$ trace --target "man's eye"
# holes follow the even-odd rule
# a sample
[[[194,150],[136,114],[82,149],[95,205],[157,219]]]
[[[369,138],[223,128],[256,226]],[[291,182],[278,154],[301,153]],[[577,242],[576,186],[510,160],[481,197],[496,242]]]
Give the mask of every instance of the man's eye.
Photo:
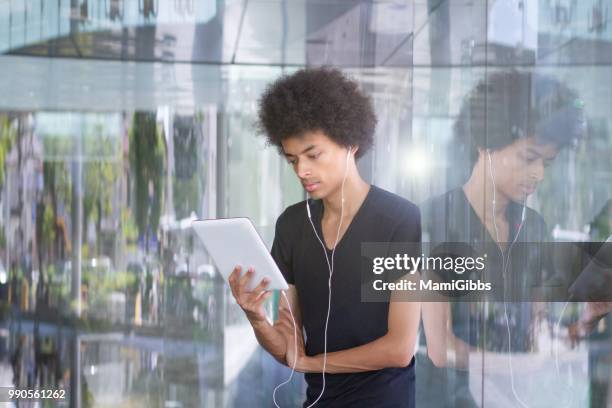
[[[309,158],[315,160],[313,159],[317,159],[320,155],[320,153],[315,153],[317,154],[309,155]]]

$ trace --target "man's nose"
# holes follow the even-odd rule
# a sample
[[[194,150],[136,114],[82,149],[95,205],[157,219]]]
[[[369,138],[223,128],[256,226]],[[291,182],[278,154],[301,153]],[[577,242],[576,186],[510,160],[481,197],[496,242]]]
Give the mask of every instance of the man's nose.
[[[538,182],[538,183],[542,181],[544,179],[545,169],[544,160],[540,158],[540,159],[536,160],[532,166],[530,173],[531,178]]]
[[[295,169],[296,173],[300,179],[302,179],[307,178],[310,174],[310,168],[303,161],[301,162],[298,161],[295,165]]]

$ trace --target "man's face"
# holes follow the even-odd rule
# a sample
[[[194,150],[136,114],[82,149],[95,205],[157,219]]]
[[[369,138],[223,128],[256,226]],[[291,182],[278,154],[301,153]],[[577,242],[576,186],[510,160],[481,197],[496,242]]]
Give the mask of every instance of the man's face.
[[[346,166],[347,148],[339,145],[322,131],[305,132],[302,136],[291,137],[282,141],[282,147],[287,160],[292,166],[305,189],[312,198],[324,198],[333,193],[341,186]]]
[[[519,139],[510,145],[491,153],[496,188],[511,200],[520,203],[524,202],[528,196],[534,193],[538,185],[544,178],[545,170],[556,157],[558,150],[554,144],[544,144],[533,137]],[[487,169],[489,171],[488,157],[485,157]]]

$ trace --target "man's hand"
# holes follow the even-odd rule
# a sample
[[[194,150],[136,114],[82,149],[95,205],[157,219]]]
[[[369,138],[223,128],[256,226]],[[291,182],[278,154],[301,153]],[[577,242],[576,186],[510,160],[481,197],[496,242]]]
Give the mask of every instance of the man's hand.
[[[294,363],[296,371],[303,371],[305,367],[307,360],[305,349],[304,341],[301,329],[294,327],[294,323],[291,317],[289,310],[284,308],[279,308],[279,319],[274,322],[274,327],[282,333],[286,341],[286,350],[285,361],[288,367],[293,367]],[[296,340],[297,342],[297,351],[296,348]]]
[[[586,305],[583,317],[583,320],[590,323],[604,316],[612,311],[612,302],[587,302]]]
[[[251,324],[255,326],[259,323],[266,321],[266,315],[263,303],[270,297],[273,292],[265,290],[269,283],[268,278],[263,278],[259,285],[250,292],[246,290],[246,286],[252,278],[254,272],[253,268],[249,268],[242,277],[240,276],[241,266],[239,265],[234,268],[228,279],[232,293],[238,304],[242,308]]]
[[[579,320],[568,327],[568,336],[570,341],[570,345],[573,349],[577,345],[580,340],[587,337],[595,327],[598,321],[604,316],[612,311],[612,302],[586,302],[584,310]]]

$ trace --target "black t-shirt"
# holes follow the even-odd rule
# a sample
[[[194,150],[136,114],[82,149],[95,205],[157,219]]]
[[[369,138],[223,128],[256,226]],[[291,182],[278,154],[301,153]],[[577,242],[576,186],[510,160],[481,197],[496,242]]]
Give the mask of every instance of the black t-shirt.
[[[510,201],[505,213],[509,228],[508,236],[502,240],[512,242],[516,237],[516,244],[508,258],[508,246],[504,252],[504,256],[509,264],[504,278],[502,256],[495,240],[474,210],[461,187],[427,200],[421,205],[423,241],[429,242],[431,247],[443,242],[466,243],[476,250],[476,255],[487,254],[487,274],[484,280],[492,284],[493,290],[497,291],[496,302],[468,302],[450,299],[451,327],[454,335],[468,344],[483,350],[507,353],[509,345],[512,352],[527,352],[530,346],[530,325],[532,321],[532,303],[508,301],[504,304],[500,299],[511,299],[515,296],[524,296],[547,280],[552,268],[550,254],[537,243],[549,241],[547,227],[541,215],[527,207],[522,228],[521,223],[523,205]],[[419,407],[475,407],[479,405],[470,390],[469,370],[436,368],[426,354],[419,359],[418,371],[419,381],[417,400]],[[421,325],[420,345],[426,345],[425,331]],[[508,343],[508,328],[511,335]],[[508,326],[505,319],[508,315]]]
[[[495,292],[504,290],[505,295],[496,296],[497,301],[503,297],[509,300],[513,297],[528,300],[525,296],[528,290],[541,284],[547,277],[545,273],[550,267],[541,265],[547,254],[543,246],[536,245],[550,240],[546,225],[541,215],[529,207],[525,208],[525,219],[521,226],[522,205],[511,201],[507,205],[506,214],[509,226],[508,237],[500,237],[503,241],[511,243],[516,239],[516,245],[513,245],[509,260],[507,277],[502,277],[502,256],[496,242],[471,206],[462,188],[460,187],[426,201],[421,205],[422,219],[423,239],[433,244],[444,242],[466,243],[478,253],[488,255],[486,281],[491,283]],[[505,248],[504,257],[508,257],[508,247]],[[523,245],[527,241],[531,245]]]
[[[333,264],[331,307],[327,336],[327,353],[356,347],[370,342],[386,334],[387,330],[389,304],[384,302],[374,303],[361,302],[361,286],[360,271],[362,242],[420,242],[420,217],[418,208],[410,202],[394,194],[372,185],[365,199],[336,247]],[[325,320],[327,315],[329,270],[321,244],[315,235],[307,216],[306,203],[302,201],[287,208],[277,220],[272,255],[289,284],[296,285],[304,329],[307,355],[312,356],[323,353]],[[346,374],[325,374],[326,390],[316,406],[350,407],[357,406],[398,407],[414,407],[414,359],[407,367]],[[309,405],[318,397],[322,388],[322,373],[307,373],[305,377],[307,384],[307,399],[304,406]],[[321,221],[324,209],[322,200],[309,200],[313,223],[322,242]],[[330,260],[332,251],[327,249]]]
[[[508,262],[506,276],[502,272],[502,256],[495,241],[470,204],[462,188],[460,187],[433,198],[421,205],[424,239],[433,244],[444,242],[458,242],[467,243],[479,254],[487,254],[487,274],[483,280],[491,283],[496,300],[489,305],[488,313],[484,310],[474,310],[474,304],[459,301],[451,302],[454,334],[472,346],[478,345],[492,351],[507,351],[505,324],[493,331],[501,337],[490,334],[483,339],[478,325],[488,316],[503,313],[504,305],[500,300],[506,299],[506,310],[511,319],[512,347],[512,351],[525,351],[529,346],[528,331],[531,320],[529,298],[529,292],[543,283],[552,269],[550,255],[544,247],[537,244],[549,240],[546,224],[540,214],[527,207],[523,224],[519,231],[523,205],[510,201],[505,214],[509,224],[509,234],[503,241],[511,242],[516,238],[517,245],[513,246]],[[508,246],[504,252],[504,257],[508,257]],[[512,303],[511,299],[524,301]],[[527,241],[530,245],[522,245]]]

